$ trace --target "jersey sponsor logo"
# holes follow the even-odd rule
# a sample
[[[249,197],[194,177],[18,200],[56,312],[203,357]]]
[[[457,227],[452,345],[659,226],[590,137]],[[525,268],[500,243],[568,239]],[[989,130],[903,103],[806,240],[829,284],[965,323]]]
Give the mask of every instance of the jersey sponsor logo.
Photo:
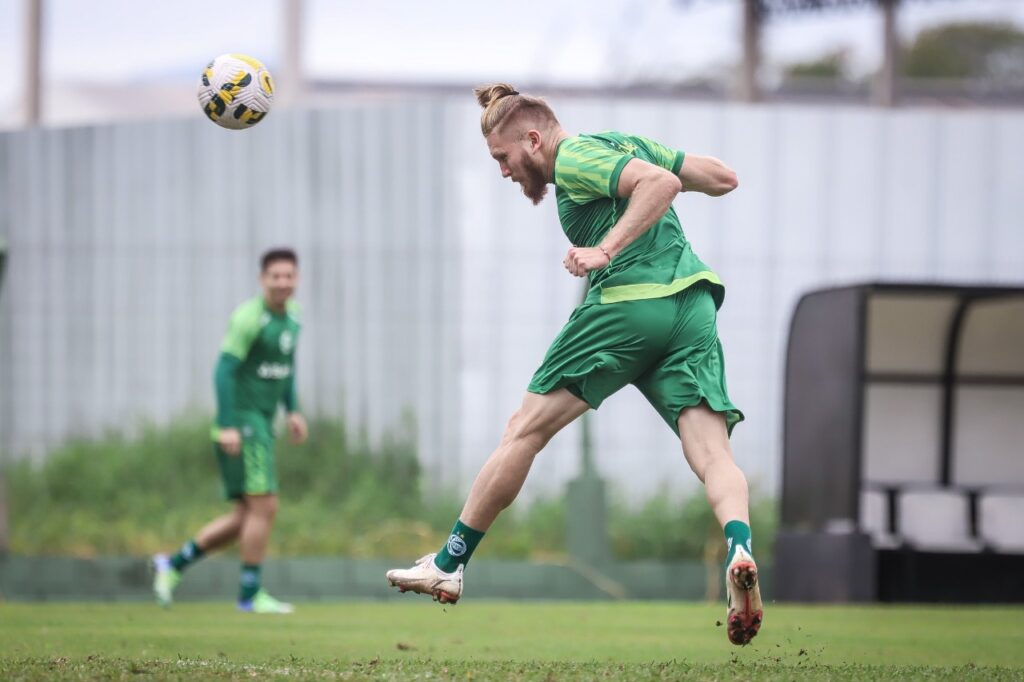
[[[294,350],[295,342],[294,335],[288,330],[283,330],[279,337],[279,346],[282,353],[286,355],[290,354]]]
[[[451,534],[447,543],[447,550],[450,555],[454,557],[462,556],[466,552],[467,548],[465,541],[456,534]]]
[[[262,379],[283,379],[288,378],[291,374],[291,368],[288,364],[265,362],[259,365],[257,372],[258,377]]]

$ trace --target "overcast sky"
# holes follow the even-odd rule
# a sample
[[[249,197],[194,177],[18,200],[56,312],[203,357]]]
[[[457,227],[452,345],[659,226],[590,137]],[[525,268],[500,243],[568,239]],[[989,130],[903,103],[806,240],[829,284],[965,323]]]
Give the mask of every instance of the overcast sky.
[[[513,3],[487,3],[468,0],[372,0],[305,0],[304,60],[310,76],[342,79],[487,80],[596,85],[623,80],[637,74],[697,76],[736,62],[739,58],[740,0],[523,0]],[[282,0],[247,0],[243,2],[107,0],[45,0],[45,64],[51,83],[72,80],[106,83],[193,81],[208,59],[223,52],[245,52],[261,58],[272,68],[280,62]],[[777,64],[814,57],[838,46],[849,47],[856,71],[868,72],[878,64],[880,17],[872,7],[815,13],[778,19],[768,24],[764,39],[766,63]],[[909,36],[927,26],[957,19],[1006,19],[1024,27],[1024,0],[911,0],[902,6],[900,31]],[[23,87],[25,0],[0,0],[0,60],[8,76],[0,82],[0,123],[14,115]]]

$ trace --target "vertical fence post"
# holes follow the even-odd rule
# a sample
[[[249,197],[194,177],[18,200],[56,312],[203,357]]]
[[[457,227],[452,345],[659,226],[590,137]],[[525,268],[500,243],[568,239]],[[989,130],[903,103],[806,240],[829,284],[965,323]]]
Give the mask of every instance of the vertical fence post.
[[[8,550],[9,542],[6,485],[6,475],[7,455],[6,450],[0,442],[0,560],[4,557]],[[6,256],[6,244],[2,237],[0,237],[0,287],[2,287]]]

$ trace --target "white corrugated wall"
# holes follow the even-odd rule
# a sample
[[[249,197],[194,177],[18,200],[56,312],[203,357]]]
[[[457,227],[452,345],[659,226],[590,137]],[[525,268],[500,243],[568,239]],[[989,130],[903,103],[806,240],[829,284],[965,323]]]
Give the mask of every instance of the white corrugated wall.
[[[276,112],[252,131],[227,132],[202,119],[0,134],[0,233],[9,244],[8,270],[0,298],[0,446],[13,455],[37,454],[66,437],[212,407],[211,371],[228,315],[235,304],[256,291],[256,259],[263,248],[287,242],[300,250],[305,327],[299,353],[299,391],[307,411],[345,415],[376,438],[414,414],[420,450],[432,482],[464,489],[501,434],[544,351],[580,296],[582,286],[560,266],[566,247],[551,199],[535,209],[498,171],[478,133],[478,110],[470,99],[440,96],[355,102],[315,112]],[[733,399],[748,415],[733,437],[737,458],[757,482],[774,487],[779,461],[783,353],[790,313],[799,295],[810,288],[871,279],[1018,283],[1024,280],[1024,116],[1020,112],[911,110],[571,99],[551,101],[568,131],[615,129],[647,135],[684,150],[719,156],[739,172],[740,189],[720,199],[682,194],[675,206],[697,252],[724,278],[729,293],[719,318]],[[605,403],[594,421],[598,466],[620,491],[637,496],[665,486],[675,490],[693,481],[673,436],[634,390],[629,389]],[[539,457],[527,491],[534,494],[556,490],[577,471],[579,430],[570,427]]]

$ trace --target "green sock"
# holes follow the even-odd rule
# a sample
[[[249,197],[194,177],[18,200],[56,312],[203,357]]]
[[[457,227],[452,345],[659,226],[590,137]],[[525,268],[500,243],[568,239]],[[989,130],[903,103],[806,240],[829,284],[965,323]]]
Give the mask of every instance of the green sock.
[[[170,560],[172,567],[179,572],[202,557],[204,552],[196,543],[194,539],[190,539],[182,547]]]
[[[456,570],[459,564],[467,565],[469,560],[483,536],[484,532],[473,529],[458,520],[454,526],[446,544],[437,554],[434,560],[435,565],[444,572],[450,573]]]
[[[725,524],[724,528],[724,532],[728,548],[728,552],[726,560],[726,566],[730,563],[735,552],[736,547],[742,545],[747,552],[752,556],[751,541],[751,530],[748,524],[737,520],[733,520]]]
[[[242,564],[240,576],[240,582],[239,601],[250,601],[260,589],[260,577],[261,569],[260,565]]]

